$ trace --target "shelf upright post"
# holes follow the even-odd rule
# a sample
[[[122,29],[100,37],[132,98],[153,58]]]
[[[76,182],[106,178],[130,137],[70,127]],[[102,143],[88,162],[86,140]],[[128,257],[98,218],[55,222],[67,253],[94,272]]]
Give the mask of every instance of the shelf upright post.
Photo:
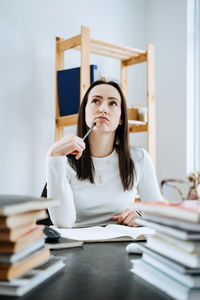
[[[55,115],[55,141],[57,141],[63,137],[64,135],[64,127],[59,127],[57,123],[57,121],[60,116],[58,101],[58,96],[57,79],[57,71],[60,70],[64,69],[64,51],[62,51],[58,48],[58,44],[61,40],[65,40],[59,37],[56,37],[56,85],[55,89],[56,93],[56,100]]]
[[[128,102],[128,83],[127,66],[125,62],[123,61],[121,61],[121,85],[123,93],[127,102]]]
[[[80,102],[81,102],[84,96],[85,92],[86,92],[90,85],[90,28],[83,26],[81,28],[81,59],[80,78]]]

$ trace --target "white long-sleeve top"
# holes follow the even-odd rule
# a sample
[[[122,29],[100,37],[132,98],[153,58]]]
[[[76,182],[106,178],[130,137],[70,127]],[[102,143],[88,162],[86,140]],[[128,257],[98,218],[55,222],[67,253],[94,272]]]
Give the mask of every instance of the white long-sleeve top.
[[[113,222],[112,217],[121,213],[127,208],[132,208],[137,191],[142,201],[162,201],[162,197],[159,188],[153,164],[149,155],[146,150],[140,148],[130,147],[131,155],[134,162],[136,174],[134,178],[134,186],[132,190],[124,192],[120,177],[118,159],[118,155],[115,149],[109,156],[102,158],[98,158],[92,157],[95,170],[94,179],[96,183],[92,184],[87,180],[83,181],[78,180],[74,169],[70,166],[66,157],[55,157],[47,156],[46,165],[47,193],[48,198],[53,198],[60,199],[61,203],[59,207],[50,208],[49,211],[51,219],[54,225],[65,228],[90,226],[98,224],[105,224]],[[99,182],[99,176],[101,176],[102,182]]]

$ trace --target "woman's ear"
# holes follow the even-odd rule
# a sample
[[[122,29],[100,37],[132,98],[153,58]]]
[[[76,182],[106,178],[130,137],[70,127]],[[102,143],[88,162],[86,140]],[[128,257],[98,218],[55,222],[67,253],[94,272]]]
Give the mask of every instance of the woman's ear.
[[[123,122],[120,118],[119,125],[122,125]]]

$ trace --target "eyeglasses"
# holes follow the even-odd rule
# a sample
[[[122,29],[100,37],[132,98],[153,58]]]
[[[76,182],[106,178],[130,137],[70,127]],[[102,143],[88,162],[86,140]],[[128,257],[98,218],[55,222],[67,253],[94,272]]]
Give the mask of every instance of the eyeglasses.
[[[161,192],[165,201],[169,203],[178,204],[187,199],[187,200],[191,199],[190,196],[193,185],[190,181],[186,181],[175,179],[169,179],[167,180],[162,180],[161,183]],[[198,195],[197,198],[195,199],[198,199]]]

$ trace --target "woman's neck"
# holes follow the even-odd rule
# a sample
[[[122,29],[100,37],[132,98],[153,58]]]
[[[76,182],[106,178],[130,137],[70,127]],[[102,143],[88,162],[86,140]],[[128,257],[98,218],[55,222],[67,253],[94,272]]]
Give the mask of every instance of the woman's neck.
[[[89,141],[91,156],[99,158],[108,156],[109,155],[112,153],[114,146],[114,137],[115,137],[114,133],[101,133],[91,132],[90,136],[89,137]]]

